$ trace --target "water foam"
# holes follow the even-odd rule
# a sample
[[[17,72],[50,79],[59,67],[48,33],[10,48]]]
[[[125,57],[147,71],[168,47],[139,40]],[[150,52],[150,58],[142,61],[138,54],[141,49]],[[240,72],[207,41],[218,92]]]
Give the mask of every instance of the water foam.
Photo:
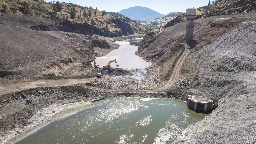
[[[145,118],[141,120],[136,123],[136,126],[141,125],[141,126],[145,126],[149,125],[152,120],[151,117],[153,116],[149,115],[151,116],[145,117]]]

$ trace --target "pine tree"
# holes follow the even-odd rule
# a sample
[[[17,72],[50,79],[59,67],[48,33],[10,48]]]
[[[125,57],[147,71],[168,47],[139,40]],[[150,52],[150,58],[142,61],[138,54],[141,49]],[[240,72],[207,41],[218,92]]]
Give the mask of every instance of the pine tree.
[[[92,18],[91,23],[91,25],[94,26],[95,24],[94,20]]]
[[[90,9],[88,13],[89,17],[93,16],[92,15],[91,11]]]
[[[52,9],[53,7],[54,12],[60,12],[62,10],[62,6],[58,0],[57,2],[52,4]]]
[[[62,6],[60,2],[58,0],[56,3],[56,7],[59,12],[62,10]]]
[[[95,17],[97,13],[97,12],[97,6],[94,12]]]
[[[70,14],[70,18],[73,19],[75,19],[76,15],[76,11],[75,8],[71,8]]]
[[[84,18],[88,17],[87,16],[86,10],[84,10],[83,13]]]

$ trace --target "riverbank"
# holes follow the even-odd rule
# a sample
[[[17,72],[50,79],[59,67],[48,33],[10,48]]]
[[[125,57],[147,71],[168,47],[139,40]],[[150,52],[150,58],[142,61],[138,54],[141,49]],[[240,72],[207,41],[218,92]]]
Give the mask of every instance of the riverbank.
[[[48,122],[60,118],[68,113],[71,114],[78,111],[82,109],[87,105],[92,103],[89,101],[95,101],[98,99],[102,99],[99,92],[93,90],[91,91],[81,86],[64,86],[62,87],[53,87],[39,88],[31,89],[5,95],[1,96],[1,128],[0,126],[1,132],[1,143],[4,143],[9,140],[20,135],[24,135],[29,131],[39,126],[43,123],[44,126]],[[26,104],[25,100],[22,95],[27,95],[29,94],[33,100],[31,104]],[[71,109],[71,113],[67,112]],[[78,102],[83,101],[85,102]]]
[[[80,101],[82,102],[75,102],[64,104],[53,104],[48,107],[42,109],[36,112],[28,121],[30,124],[27,125],[21,128],[15,128],[15,129],[8,132],[6,137],[1,138],[0,141],[0,142],[5,143],[15,143],[28,136],[34,133],[40,129],[44,127],[54,121],[62,119],[69,116],[77,113],[80,111],[93,106],[96,105],[90,102],[88,102]]]

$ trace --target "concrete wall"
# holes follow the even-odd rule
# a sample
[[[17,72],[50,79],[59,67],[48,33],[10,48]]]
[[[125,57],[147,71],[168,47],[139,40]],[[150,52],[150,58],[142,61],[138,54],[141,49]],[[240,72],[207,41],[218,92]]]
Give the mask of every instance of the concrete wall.
[[[193,100],[189,99],[188,98],[187,104],[188,108],[197,112],[207,112],[212,110],[213,108],[213,103],[214,102],[210,101],[207,103],[194,102]]]

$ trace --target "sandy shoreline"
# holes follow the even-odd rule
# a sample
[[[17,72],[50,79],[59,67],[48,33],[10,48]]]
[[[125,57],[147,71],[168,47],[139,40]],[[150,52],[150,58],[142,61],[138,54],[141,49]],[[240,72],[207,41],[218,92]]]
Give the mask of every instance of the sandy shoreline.
[[[87,108],[89,108],[96,105],[94,103],[86,101],[82,101],[78,102],[63,104],[54,104],[40,110],[34,115],[29,119],[30,124],[24,127],[19,129],[17,128],[13,130],[9,131],[9,133],[2,137],[0,140],[3,143],[9,144],[10,143],[15,143],[32,134],[54,121],[62,119],[69,116],[77,113]]]

